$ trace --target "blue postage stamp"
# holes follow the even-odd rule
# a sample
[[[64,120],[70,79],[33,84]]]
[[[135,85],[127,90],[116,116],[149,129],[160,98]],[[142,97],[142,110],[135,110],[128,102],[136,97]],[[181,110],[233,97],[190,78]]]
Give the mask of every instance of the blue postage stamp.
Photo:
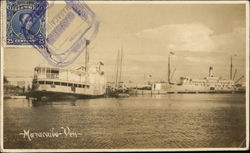
[[[30,45],[30,42],[32,42],[36,41],[37,44],[43,45],[45,41],[45,30],[46,22],[45,13],[40,16],[39,20],[33,21],[35,20],[29,20],[29,18],[31,18],[32,13],[35,8],[38,9],[44,10],[43,8],[39,8],[40,4],[41,3],[45,1],[46,0],[7,0],[6,7],[6,12],[7,16],[6,21],[6,44],[9,45],[17,45],[21,46],[26,45]],[[24,35],[23,30],[29,31],[30,35]]]

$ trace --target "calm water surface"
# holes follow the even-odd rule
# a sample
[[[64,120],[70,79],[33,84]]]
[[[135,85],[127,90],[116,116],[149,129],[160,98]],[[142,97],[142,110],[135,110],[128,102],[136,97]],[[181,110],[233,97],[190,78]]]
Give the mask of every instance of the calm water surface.
[[[176,148],[233,147],[244,147],[245,145],[245,102],[245,94],[172,94],[170,95],[145,96],[139,97],[132,97],[120,99],[112,98],[108,98],[68,101],[46,102],[34,102],[23,99],[9,99],[4,101],[4,148],[44,148],[42,149],[62,148],[75,149],[73,148],[94,149],[136,148],[140,149],[147,148]],[[34,138],[30,141],[19,134],[28,129],[32,132],[49,132],[53,127],[55,131],[62,131],[61,127],[69,127],[71,132],[82,133],[76,137],[71,137],[63,135],[57,138],[56,137],[50,138],[41,137]]]

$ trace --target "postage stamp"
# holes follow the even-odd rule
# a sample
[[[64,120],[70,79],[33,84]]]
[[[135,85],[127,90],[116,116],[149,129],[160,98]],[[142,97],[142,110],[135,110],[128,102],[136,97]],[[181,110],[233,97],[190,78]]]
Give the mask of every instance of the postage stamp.
[[[37,42],[38,43],[42,45],[44,44],[45,34],[45,27],[46,21],[45,14],[41,15],[39,19],[35,22],[34,20],[29,20],[26,24],[26,26],[24,26],[25,21],[30,17],[33,10],[39,6],[39,4],[44,0],[32,0],[26,1],[28,0],[7,0],[6,3],[6,45],[16,45],[14,46],[30,45],[30,42],[34,42],[34,36],[36,36]],[[25,37],[23,33],[23,28],[24,28],[31,33],[32,33],[32,35],[28,35]],[[39,8],[40,10],[43,8]]]
[[[46,1],[39,3],[39,5],[30,12],[31,14],[26,20],[23,25],[24,27],[22,32],[27,41],[42,54],[45,59],[53,66],[60,67],[64,67],[69,65],[75,61],[80,54],[84,51],[91,41],[95,38],[98,31],[99,26],[99,22],[96,17],[94,12],[88,7],[84,1],[77,1],[79,0],[69,1],[65,0],[58,3]],[[40,22],[41,17],[45,16],[46,13],[49,13],[49,18],[46,22],[47,26],[46,31],[46,35],[44,44],[40,42],[40,37],[36,34],[29,30],[29,26],[34,27]]]

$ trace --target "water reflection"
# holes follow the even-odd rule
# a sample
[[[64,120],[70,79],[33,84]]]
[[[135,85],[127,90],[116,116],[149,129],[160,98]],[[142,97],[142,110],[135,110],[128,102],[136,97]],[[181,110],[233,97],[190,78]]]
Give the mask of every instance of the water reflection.
[[[87,99],[77,100],[53,101],[34,101],[23,99],[10,99],[4,101],[4,130],[5,148],[83,148],[87,149],[94,148],[160,148],[211,147],[235,147],[244,146],[245,130],[245,95],[241,94],[225,94],[217,95],[203,94],[188,95],[171,95],[146,96],[123,98],[119,99],[113,98]],[[46,139],[38,139],[30,142],[17,135],[22,129],[30,129],[38,131],[69,126],[73,130],[84,134],[76,139],[70,138]]]
[[[77,106],[76,101],[77,100],[68,100],[54,101],[46,101],[32,100],[28,100],[28,103],[30,103],[31,101],[32,107],[38,107],[48,105],[64,105]]]

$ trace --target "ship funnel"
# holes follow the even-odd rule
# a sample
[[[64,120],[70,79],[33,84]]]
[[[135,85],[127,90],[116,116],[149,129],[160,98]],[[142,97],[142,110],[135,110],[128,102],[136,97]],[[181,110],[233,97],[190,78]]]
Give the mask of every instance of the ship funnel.
[[[211,65],[209,68],[209,77],[213,77],[213,67]]]

